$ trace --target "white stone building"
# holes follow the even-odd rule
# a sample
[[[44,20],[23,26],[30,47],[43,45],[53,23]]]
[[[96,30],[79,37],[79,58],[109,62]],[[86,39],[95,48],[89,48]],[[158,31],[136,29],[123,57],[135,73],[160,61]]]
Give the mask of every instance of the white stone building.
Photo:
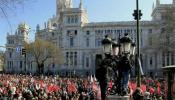
[[[16,30],[15,34],[11,34],[7,33],[7,38],[6,49],[5,53],[6,57],[6,63],[5,61],[6,65],[5,70],[6,72],[15,73],[19,73],[24,72],[25,69],[26,71],[24,60],[25,62],[24,56],[21,55],[21,50],[24,46],[25,41],[26,43],[30,42],[28,40],[28,34],[29,26],[25,23],[20,23],[18,26],[17,30]]]
[[[122,37],[125,33],[129,33],[132,39],[136,42],[136,21],[107,22],[88,22],[88,16],[87,11],[83,8],[83,4],[82,0],[80,0],[79,7],[76,8],[72,6],[72,0],[56,0],[56,16],[54,16],[48,20],[47,24],[45,23],[44,29],[40,29],[40,25],[37,25],[35,38],[45,39],[51,41],[59,47],[61,48],[64,54],[64,65],[54,65],[57,67],[50,67],[51,72],[58,72],[61,74],[71,74],[69,73],[78,74],[95,74],[95,60],[97,54],[102,54],[101,41],[107,33],[111,38],[118,40],[119,36]],[[152,20],[148,21],[140,21],[140,43],[142,58],[142,64],[143,70],[147,75],[151,72],[161,72],[160,69],[163,65],[162,64],[161,54],[155,54],[154,50],[149,49],[145,50],[143,49],[149,45],[149,35],[155,33],[159,33],[160,28],[155,28],[155,25],[159,24],[161,20],[161,14],[166,7],[171,7],[175,6],[175,0],[173,0],[173,4],[160,4],[160,0],[157,0],[155,7],[153,5],[152,16]],[[16,63],[16,61],[23,61],[17,58],[11,59],[10,56],[7,61],[7,66],[6,66],[9,71],[14,70],[20,70],[19,66],[16,65],[21,63],[20,62]],[[7,35],[7,46],[11,46],[9,41],[14,38],[15,41],[17,34],[13,35]],[[6,50],[7,54],[10,55],[10,54],[10,50]],[[174,56],[171,56],[172,61],[174,62]],[[11,55],[15,55],[18,56],[18,54],[11,53]],[[16,42],[12,45],[17,46]],[[167,60],[165,60],[165,65],[167,64]],[[46,71],[49,69],[47,68],[44,70]]]

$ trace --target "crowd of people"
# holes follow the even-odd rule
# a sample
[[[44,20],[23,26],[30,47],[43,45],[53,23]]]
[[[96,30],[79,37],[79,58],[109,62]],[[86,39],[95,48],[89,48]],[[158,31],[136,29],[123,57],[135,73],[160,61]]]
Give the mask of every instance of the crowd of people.
[[[140,88],[137,88],[136,84],[136,80],[135,79],[131,79],[129,82],[129,85],[128,85],[131,91],[132,98],[136,98],[134,97],[138,92],[140,96],[139,98],[141,99],[133,99],[136,100],[166,100],[166,96],[168,91],[167,81],[166,81],[163,79],[158,79],[160,78],[155,79],[151,78],[144,78],[143,76],[141,83]]]
[[[98,95],[96,91],[98,91],[99,87],[93,87],[98,85],[96,85],[85,78],[61,78],[57,76],[42,76],[22,75],[13,75],[1,74],[0,83],[0,100],[98,100],[100,96],[96,96]]]
[[[16,75],[0,74],[0,100],[100,100],[101,98],[100,89],[97,81],[94,77],[80,78],[62,78],[58,76],[42,76],[22,75]],[[154,100],[152,99],[159,100],[165,100],[166,96],[167,88],[166,84],[167,85],[165,80],[154,80],[150,78],[142,78],[142,83],[140,89],[137,88],[135,79],[131,79],[129,82],[130,94],[129,94],[131,98],[135,98],[135,94],[140,93],[140,97],[141,96],[146,100]],[[113,84],[111,80],[109,83],[109,88]]]

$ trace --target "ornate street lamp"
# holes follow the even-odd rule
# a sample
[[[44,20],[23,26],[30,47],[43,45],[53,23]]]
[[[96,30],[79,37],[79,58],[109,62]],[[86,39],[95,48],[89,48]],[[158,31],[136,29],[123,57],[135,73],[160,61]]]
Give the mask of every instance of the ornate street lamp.
[[[131,38],[127,35],[129,34],[125,34],[125,36],[120,39],[121,49],[121,53],[124,54],[134,54],[135,50],[135,45],[133,45]]]
[[[133,42],[131,45],[130,53],[132,57],[135,53],[136,44]]]
[[[120,45],[116,43],[118,42],[114,41],[112,43],[112,55],[115,56],[119,55],[119,49]]]
[[[102,41],[103,50],[105,54],[111,54],[112,48],[112,42],[111,38],[107,37],[109,36],[107,34],[104,39]]]
[[[135,51],[135,45],[136,44],[132,43],[132,39],[127,35],[129,34],[125,34],[125,36],[118,40],[120,44],[119,44],[115,41],[110,38],[106,35],[104,39],[102,41],[103,53],[104,51],[105,58],[101,60],[100,68],[96,71],[99,83],[100,83],[101,93],[102,98],[106,98],[106,92],[108,77],[110,77],[114,79],[114,85],[110,92],[111,94],[115,94],[117,93],[120,95],[126,95],[128,91],[127,90],[127,85],[129,80],[130,72],[131,67],[132,69],[133,64],[133,60],[131,56],[133,56]]]

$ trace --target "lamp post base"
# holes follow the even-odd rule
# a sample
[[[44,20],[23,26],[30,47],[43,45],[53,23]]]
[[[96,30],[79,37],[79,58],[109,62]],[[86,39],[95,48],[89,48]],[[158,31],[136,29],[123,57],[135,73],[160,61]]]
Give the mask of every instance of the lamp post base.
[[[130,97],[129,96],[125,96],[113,95],[109,95],[108,97],[107,95],[107,100],[130,100]]]

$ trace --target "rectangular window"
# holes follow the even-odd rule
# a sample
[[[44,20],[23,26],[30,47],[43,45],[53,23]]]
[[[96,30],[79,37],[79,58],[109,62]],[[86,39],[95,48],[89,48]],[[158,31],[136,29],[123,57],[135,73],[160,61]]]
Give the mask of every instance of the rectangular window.
[[[89,38],[87,38],[86,41],[86,47],[89,47]]]
[[[96,35],[98,32],[96,29],[95,31]]]
[[[97,47],[101,46],[101,39],[99,38],[98,37],[95,41],[95,46]]]
[[[99,46],[98,45],[98,39],[95,39],[95,47]]]
[[[98,39],[98,45],[97,43],[98,47],[101,46],[101,39]]]
[[[171,64],[174,65],[174,56],[172,52],[171,55]]]
[[[67,21],[67,22],[69,25],[71,21],[70,16],[68,16]]]
[[[114,33],[117,33],[117,30],[114,30]]]
[[[70,65],[73,65],[73,52],[70,52]]]
[[[169,53],[167,53],[167,66],[169,66]]]
[[[9,61],[7,61],[7,64],[9,70]]]
[[[152,29],[150,29],[149,28],[148,33],[152,33]]]
[[[70,34],[70,30],[67,30],[67,36],[71,35]]]
[[[75,16],[75,23],[78,23],[78,18],[79,17]]]
[[[20,69],[22,69],[22,63],[24,62],[20,61]]]
[[[89,57],[86,57],[86,67],[89,67]]]
[[[72,15],[71,19],[71,23],[74,23],[74,19]]]
[[[77,66],[77,52],[74,52],[74,65]]]
[[[32,69],[32,62],[30,65],[31,71]]]
[[[86,35],[90,35],[90,31],[86,31]]]
[[[152,57],[150,57],[150,65],[152,65]]]
[[[150,37],[149,40],[149,45],[152,45],[152,37]]]
[[[74,31],[75,35],[77,35],[77,30]]]
[[[73,37],[70,37],[70,47],[73,47],[74,45],[74,41]]]
[[[9,58],[12,58],[12,52],[9,53]]]
[[[165,67],[165,53],[162,53],[162,66]]]
[[[66,52],[66,64],[68,67],[69,61],[69,52]]]

